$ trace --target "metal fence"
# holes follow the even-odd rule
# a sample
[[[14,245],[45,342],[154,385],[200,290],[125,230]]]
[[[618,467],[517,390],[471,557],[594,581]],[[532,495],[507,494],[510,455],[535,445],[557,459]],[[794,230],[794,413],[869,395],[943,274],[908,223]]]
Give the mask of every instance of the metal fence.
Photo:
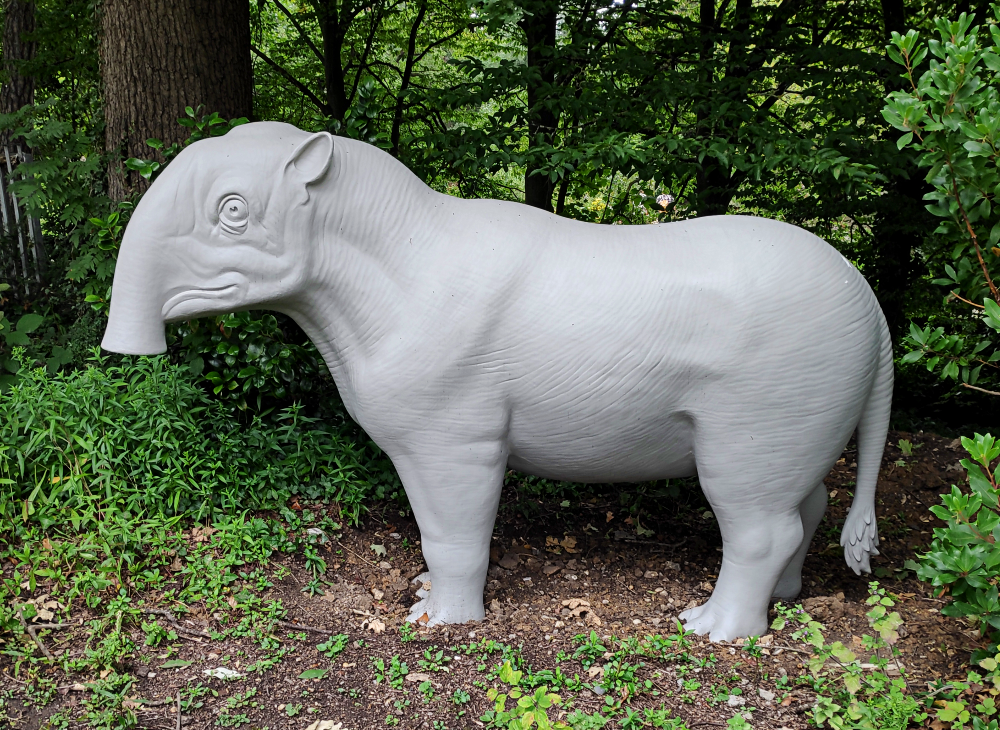
[[[0,156],[0,211],[2,215],[2,234],[0,238],[0,274],[11,286],[11,295],[18,298],[25,298],[40,287],[45,274],[46,254],[39,218],[27,216],[22,203],[9,188],[9,182],[26,177],[21,168],[21,163],[32,161],[32,155],[17,145],[13,151],[5,145]]]

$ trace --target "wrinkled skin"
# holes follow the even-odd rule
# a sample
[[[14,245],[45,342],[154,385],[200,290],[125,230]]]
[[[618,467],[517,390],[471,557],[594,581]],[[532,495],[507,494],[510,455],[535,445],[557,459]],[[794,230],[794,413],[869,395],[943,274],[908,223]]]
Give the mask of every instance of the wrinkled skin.
[[[649,226],[602,226],[571,221],[520,204],[488,200],[466,201],[433,192],[390,156],[362,143],[259,122],[193,145],[175,159],[142,199],[127,227],[115,275],[105,349],[135,354],[163,352],[165,322],[252,308],[273,309],[293,316],[323,354],[349,413],[394,461],[417,519],[432,587],[409,615],[436,624],[481,619],[492,529],[506,468],[579,482],[623,482],[697,475],[721,527],[725,551],[717,585],[708,602],[683,614],[687,628],[721,641],[765,632],[768,599],[798,595],[802,562],[827,501],[822,481],[856,428],[859,448],[856,497],[842,536],[847,562],[858,573],[878,551],[873,492],[887,429],[892,385],[892,352],[881,310],[862,276],[829,245],[799,228],[764,219],[728,216]]]

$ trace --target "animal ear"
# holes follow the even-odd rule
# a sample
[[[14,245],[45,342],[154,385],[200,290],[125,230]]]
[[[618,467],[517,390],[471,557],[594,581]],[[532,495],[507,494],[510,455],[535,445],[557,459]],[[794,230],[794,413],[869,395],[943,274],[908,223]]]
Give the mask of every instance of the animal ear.
[[[306,140],[296,147],[286,162],[284,168],[284,175],[291,183],[306,186],[316,183],[324,177],[331,166],[334,147],[334,141],[333,136],[326,132],[320,132],[310,136]]]

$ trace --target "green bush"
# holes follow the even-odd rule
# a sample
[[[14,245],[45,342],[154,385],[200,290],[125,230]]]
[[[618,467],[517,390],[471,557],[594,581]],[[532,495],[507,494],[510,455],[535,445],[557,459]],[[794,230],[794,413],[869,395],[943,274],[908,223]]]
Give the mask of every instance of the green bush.
[[[995,543],[1000,536],[1000,507],[998,503],[998,482],[1000,478],[1000,465],[990,469],[1000,456],[1000,446],[990,434],[976,434],[974,439],[962,438],[962,442],[972,459],[962,459],[961,465],[967,470],[969,489],[953,485],[949,494],[942,495],[942,504],[931,507],[932,512],[947,523],[946,527],[935,529],[931,548],[922,558],[917,574],[921,579],[950,593],[953,601],[941,609],[942,614],[950,616],[968,616],[978,622],[982,634],[990,636],[995,644],[1000,638],[1000,606],[997,584],[1000,579],[1000,547]]]
[[[43,369],[23,369],[21,378],[0,397],[0,532],[6,532],[15,523],[37,522],[44,530],[53,525],[72,525],[74,530],[88,530],[113,514],[132,517],[184,515],[204,520],[226,512],[281,508],[292,495],[338,503],[345,520],[356,523],[366,503],[398,493],[398,482],[371,473],[365,465],[377,461],[344,418],[328,424],[303,416],[298,406],[288,407],[267,421],[258,416],[243,426],[230,417],[229,410],[198,387],[189,369],[169,364],[165,358],[138,358],[113,367],[95,351],[90,366],[71,373],[50,375]]]

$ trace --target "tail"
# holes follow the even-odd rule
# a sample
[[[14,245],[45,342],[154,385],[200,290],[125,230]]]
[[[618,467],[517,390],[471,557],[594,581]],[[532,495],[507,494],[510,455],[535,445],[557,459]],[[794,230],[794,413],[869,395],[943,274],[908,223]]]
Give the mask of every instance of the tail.
[[[858,453],[857,462],[857,478],[853,502],[842,532],[841,544],[844,548],[846,562],[859,576],[861,572],[870,572],[870,557],[878,555],[878,537],[875,509],[876,484],[879,473],[889,425],[894,375],[891,340],[884,318],[879,310],[881,325],[881,346],[875,379],[857,426],[856,440]]]

